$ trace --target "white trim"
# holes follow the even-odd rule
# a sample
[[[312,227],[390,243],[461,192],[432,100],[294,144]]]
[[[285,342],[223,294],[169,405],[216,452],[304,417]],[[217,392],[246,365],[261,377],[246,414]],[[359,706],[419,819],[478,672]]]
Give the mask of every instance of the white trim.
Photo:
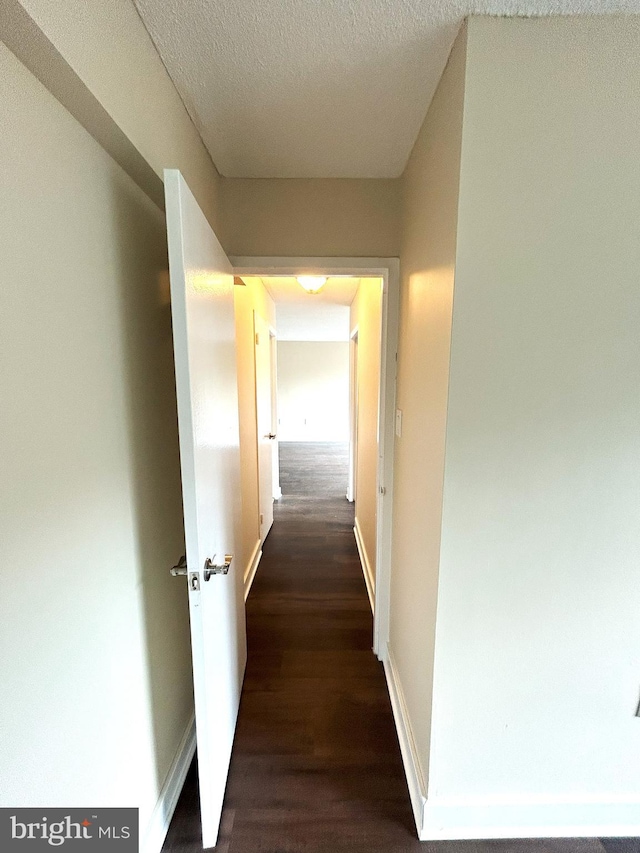
[[[230,255],[229,259],[234,267],[236,275],[258,275],[261,270],[264,275],[292,275],[294,270],[306,274],[319,274],[326,271],[333,275],[348,275],[357,273],[361,276],[381,276],[385,274],[391,269],[399,268],[399,262],[397,258],[352,257],[291,257],[263,256],[251,257]]]
[[[355,519],[355,525],[353,529],[362,568],[368,596],[373,614],[375,615],[375,597],[376,593],[375,586],[375,577],[372,571],[371,567],[357,517]]]
[[[196,740],[195,717],[192,715],[181,740],[150,819],[140,848],[142,853],[159,853],[162,849],[174,812],[196,749]]]
[[[636,801],[562,802],[560,797],[557,801],[536,802],[531,799],[522,803],[506,802],[490,803],[470,798],[466,801],[445,801],[431,800],[426,803],[423,828],[419,836],[421,840],[442,840],[496,838],[591,837],[619,837],[640,835],[640,804]]]
[[[402,688],[391,651],[387,648],[386,653],[383,657],[383,664],[397,732],[418,837],[424,841],[423,828],[425,820],[425,809],[427,801],[425,781],[415,743]]]
[[[389,642],[390,632],[389,626],[390,620],[392,541],[394,465],[395,441],[395,418],[400,289],[399,265],[389,268],[389,275],[383,278],[378,434],[379,453],[377,479],[377,497],[376,512],[377,520],[376,553],[376,612],[374,622],[373,649],[382,661]]]
[[[376,546],[376,605],[374,615],[373,651],[383,661],[389,637],[389,618],[391,571],[391,552],[393,505],[393,474],[395,430],[396,356],[397,351],[400,279],[398,258],[310,257],[252,257],[230,256],[236,275],[290,275],[303,272],[313,274],[373,276],[382,278],[384,283],[383,300],[381,369],[380,378],[379,444],[380,451],[377,476],[378,488]]]
[[[256,470],[258,502],[258,520],[260,536],[263,543],[266,538],[274,521],[273,510],[273,445],[270,440],[270,462],[268,469],[270,484],[269,497],[267,501],[263,501],[263,485],[267,484],[263,474],[263,467],[261,453],[261,437],[259,403],[260,393],[258,386],[258,342],[259,338],[258,324],[262,323],[266,326],[269,335],[268,344],[269,368],[269,390],[271,417],[268,429],[270,433],[273,427],[272,394],[272,376],[271,363],[272,351],[270,326],[268,322],[258,310],[253,308],[253,356],[254,396],[256,439]]]
[[[274,489],[274,493],[273,496],[274,500],[278,500],[282,498],[282,491],[280,486],[279,485]]]
[[[348,481],[346,497],[349,502],[354,502],[356,489],[357,437],[358,414],[357,410],[358,400],[358,379],[357,375],[358,349],[358,337],[359,327],[357,323],[350,333],[349,349],[349,460]]]
[[[262,554],[261,545],[261,540],[258,539],[248,562],[244,575],[244,599],[246,603]]]

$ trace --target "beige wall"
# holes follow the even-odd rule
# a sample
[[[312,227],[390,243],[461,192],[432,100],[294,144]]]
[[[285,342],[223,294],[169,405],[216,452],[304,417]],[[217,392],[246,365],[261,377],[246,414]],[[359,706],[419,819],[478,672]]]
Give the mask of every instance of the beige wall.
[[[444,491],[430,786],[435,797],[432,826],[464,824],[472,818],[487,832],[500,827],[505,834],[637,834],[640,830],[640,722],[636,717],[640,657],[638,564],[640,456],[638,424],[640,296],[640,158],[640,21],[639,17],[529,20],[474,19],[470,21]],[[475,813],[474,804],[492,804]]]
[[[20,0],[24,8],[156,173],[161,176],[165,168],[179,168],[222,243],[226,245],[220,205],[220,177],[167,72],[131,0],[58,0],[54,3],[43,0]]]
[[[358,408],[357,413],[357,451],[355,469],[355,522],[372,591],[375,596],[376,553],[378,438],[382,303],[382,278],[362,278],[351,307],[350,324],[351,332],[358,329],[357,356]]]
[[[336,179],[221,179],[162,63],[131,0],[60,0],[53,5],[45,0],[20,0],[24,8],[155,172],[161,176],[164,168],[179,168],[228,254],[279,256],[396,256],[399,250],[400,180]]]
[[[349,438],[349,341],[279,341],[277,347],[278,358],[277,393],[278,437],[280,441],[324,441],[347,442]]]
[[[243,276],[244,286],[239,285],[234,288],[236,323],[236,338],[238,373],[238,383],[242,501],[243,505],[242,546],[245,580],[251,568],[251,560],[260,542],[260,523],[259,476],[257,446],[256,381],[254,322],[254,310],[272,327],[276,327],[275,306],[259,277]]]
[[[226,244],[229,254],[239,256],[370,256],[375,257],[398,256],[399,246],[400,180],[334,179],[222,179],[222,195],[226,222],[225,227]]]
[[[637,19],[472,20],[467,61],[465,35],[459,36],[402,181],[230,180],[220,179],[129,0],[24,0],[24,6],[157,173],[169,165],[182,171],[229,253],[241,255],[402,255],[402,295],[398,390],[404,432],[397,441],[390,649],[423,773],[428,779],[434,827],[465,820],[437,802],[494,802],[483,818],[513,835],[519,827],[504,802],[507,794],[527,807],[528,832],[548,819],[536,805],[546,796],[554,807],[573,797],[572,825],[639,829],[635,769],[640,761],[637,720],[637,529],[638,249],[639,32]],[[183,548],[169,310],[158,276],[166,266],[163,216],[13,56],[1,48],[2,259],[3,437],[2,539],[5,544],[1,626],[9,655],[3,659],[2,804],[139,804],[144,828],[192,710],[185,589],[166,572]],[[256,534],[257,478],[244,451],[245,546]],[[249,409],[249,351],[244,319],[240,322],[242,405]],[[236,296],[249,304],[270,311],[260,291]],[[246,452],[256,420],[246,416],[243,443]],[[451,346],[453,274],[457,291]],[[434,655],[436,700],[431,720]],[[402,187],[405,224],[398,220]]]
[[[4,806],[139,805],[143,832],[193,710],[185,582],[171,578],[168,569],[184,551],[169,304],[160,278],[167,265],[163,215],[11,53],[0,44],[1,198],[0,210],[2,391],[1,560],[2,717],[0,805]]]
[[[167,570],[184,551],[167,281],[164,217],[95,142],[13,56],[2,49],[4,153],[3,188],[3,276],[13,284],[3,292],[12,301],[2,339],[11,356],[3,427],[6,543],[8,575],[2,601],[5,645],[17,651],[3,663],[4,719],[2,804],[139,804],[143,833],[192,711],[188,623],[183,583],[170,577]],[[224,245],[230,250],[221,209],[221,182],[130,1],[62,0],[53,6],[40,0],[25,0],[24,6],[59,53],[158,175],[166,166],[180,169]],[[389,254],[397,250],[398,182],[322,181],[279,184],[257,194],[241,181],[228,202],[233,251],[272,254]],[[255,421],[252,337],[245,322],[254,306],[274,322],[265,293],[237,287],[240,387],[243,427],[244,554],[247,560],[257,536],[257,462],[252,452]],[[23,578],[35,579],[27,607]]]
[[[401,253],[401,309],[397,390],[397,406],[402,412],[402,436],[395,441],[394,516],[390,629],[390,651],[404,697],[421,768],[426,780],[429,764],[433,661],[438,575],[449,357],[456,245],[457,211],[465,72],[466,33],[463,29],[457,40],[403,177],[404,205],[403,243]]]

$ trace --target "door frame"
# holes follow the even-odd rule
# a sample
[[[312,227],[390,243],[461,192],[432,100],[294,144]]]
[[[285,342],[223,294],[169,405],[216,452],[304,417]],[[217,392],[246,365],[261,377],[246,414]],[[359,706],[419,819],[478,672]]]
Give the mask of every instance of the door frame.
[[[347,490],[346,498],[350,502],[355,502],[356,492],[357,437],[358,419],[358,380],[357,376],[358,360],[358,324],[351,332],[349,343],[349,429],[350,436],[349,447],[349,466]]]
[[[263,323],[268,335],[267,348],[269,363],[269,372],[268,385],[270,407],[269,432],[272,433],[274,416],[273,405],[274,396],[273,391],[273,367],[272,362],[273,354],[272,337],[276,333],[271,325],[255,307],[253,313],[253,332],[254,336],[253,349],[254,383],[255,411],[257,466],[258,498],[258,518],[260,545],[261,550],[273,523],[273,507],[270,509],[271,523],[264,536],[262,531],[264,506],[262,501],[263,495],[263,481],[260,448],[261,433],[260,424],[260,394],[265,390],[259,387],[258,350],[258,331],[257,326],[258,320]],[[270,441],[270,463],[271,487],[269,491],[269,498],[272,505],[274,500],[273,461],[274,452],[273,447],[274,442]]]
[[[376,575],[376,590],[374,612],[373,649],[379,660],[386,660],[389,636],[391,573],[391,554],[393,511],[393,479],[395,436],[395,411],[399,310],[400,272],[398,258],[343,257],[273,257],[229,256],[236,275],[296,275],[304,273],[315,275],[352,275],[362,277],[380,277],[383,281],[380,388],[378,419],[379,454],[377,472]]]

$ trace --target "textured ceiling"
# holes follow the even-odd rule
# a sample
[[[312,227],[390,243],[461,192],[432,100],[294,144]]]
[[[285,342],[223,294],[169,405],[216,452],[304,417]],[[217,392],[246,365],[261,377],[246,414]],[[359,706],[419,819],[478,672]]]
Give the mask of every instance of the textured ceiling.
[[[354,277],[330,277],[325,285],[318,294],[308,294],[303,290],[294,277],[264,277],[260,278],[276,304],[276,323],[278,339],[287,341],[345,341],[349,339],[349,308],[361,280]]]
[[[138,10],[220,173],[230,177],[398,177],[404,168],[462,20],[467,14],[530,15],[597,13],[640,10],[639,0],[135,0]]]

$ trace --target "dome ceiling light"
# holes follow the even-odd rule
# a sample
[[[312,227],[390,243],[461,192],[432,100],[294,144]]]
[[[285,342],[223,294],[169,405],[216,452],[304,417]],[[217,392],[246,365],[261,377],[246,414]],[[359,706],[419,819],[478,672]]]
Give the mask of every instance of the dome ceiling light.
[[[315,294],[319,292],[326,283],[328,277],[324,276],[302,275],[296,277],[296,280],[305,291],[310,294]]]

